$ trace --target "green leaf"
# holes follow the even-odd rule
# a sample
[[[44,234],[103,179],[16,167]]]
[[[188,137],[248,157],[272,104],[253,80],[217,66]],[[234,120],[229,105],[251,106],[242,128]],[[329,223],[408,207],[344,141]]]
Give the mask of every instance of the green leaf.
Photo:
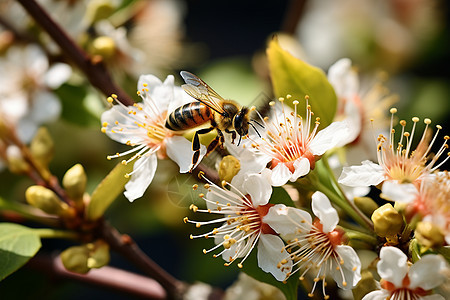
[[[105,211],[116,198],[124,189],[124,186],[128,181],[130,179],[125,177],[126,174],[131,172],[133,169],[134,161],[126,165],[119,163],[102,181],[95,189],[92,194],[91,199],[87,208],[87,218],[91,220],[95,220],[99,218],[103,215]]]
[[[298,285],[299,281],[298,276],[292,276],[284,283],[277,280],[269,273],[264,272],[263,270],[258,267],[257,256],[257,251],[253,251],[250,255],[245,261],[242,270],[248,275],[259,281],[269,284],[276,287],[281,290],[286,297],[287,300],[293,300],[297,299],[297,295]]]
[[[29,259],[35,255],[40,248],[41,244],[39,236],[31,229],[21,225],[10,223],[0,223],[0,280],[2,280],[9,275],[24,265]]]
[[[86,106],[86,99],[90,101],[96,101],[91,98],[87,99],[88,94],[84,88],[79,86],[71,85],[66,83],[53,92],[59,97],[62,105],[62,118],[65,120],[78,125],[85,126],[97,126],[99,121],[97,117],[93,115],[90,111]]]
[[[270,200],[270,203],[275,204],[283,204],[287,206],[294,207],[295,207],[295,205],[291,198],[285,189],[281,187],[274,187],[273,190]]]
[[[268,44],[267,53],[274,92],[276,97],[284,97],[288,94],[292,95],[292,100],[298,100],[301,105],[304,100],[306,95],[309,96],[309,103],[316,117],[320,117],[321,128],[328,126],[333,120],[336,111],[337,103],[337,98],[334,89],[328,81],[324,72],[319,68],[312,66],[293,56],[288,52],[280,47],[277,40],[275,39]],[[297,111],[304,117],[306,109],[301,108]],[[291,105],[292,103],[287,101],[285,103]]]

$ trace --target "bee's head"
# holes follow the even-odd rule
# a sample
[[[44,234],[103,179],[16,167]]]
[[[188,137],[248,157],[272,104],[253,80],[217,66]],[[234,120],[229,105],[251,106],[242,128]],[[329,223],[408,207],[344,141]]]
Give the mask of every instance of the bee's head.
[[[242,107],[242,108],[234,117],[233,121],[233,125],[235,130],[240,136],[244,136],[248,134],[249,126],[249,109],[246,107]]]

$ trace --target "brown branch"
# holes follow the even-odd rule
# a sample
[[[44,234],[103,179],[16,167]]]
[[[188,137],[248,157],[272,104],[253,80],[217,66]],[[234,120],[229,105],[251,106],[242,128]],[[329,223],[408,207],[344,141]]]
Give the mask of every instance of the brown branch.
[[[306,2],[306,0],[291,0],[289,4],[288,5],[281,29],[281,31],[282,31],[288,34],[295,34],[297,26],[301,17],[302,13],[303,13]]]
[[[57,280],[62,279],[73,280],[108,289],[147,299],[166,299],[167,296],[165,291],[159,283],[152,279],[133,273],[119,269],[107,266],[97,269],[90,270],[89,273],[83,275],[67,271],[62,264],[59,256],[52,256],[40,254],[33,258],[28,262],[27,266],[40,272],[43,272]]]
[[[96,58],[94,59],[78,46],[46,12],[41,7],[35,0],[17,0],[33,18],[51,37],[59,46],[65,55],[77,66],[81,69],[92,85],[100,90],[104,95],[108,96],[112,94],[117,94],[121,102],[126,105],[133,105],[134,102],[130,96],[118,86],[113,81],[110,75],[101,60]]]
[[[119,253],[131,262],[137,267],[161,284],[161,285],[166,291],[171,299],[181,299],[183,294],[188,286],[183,282],[178,280],[168,273],[147,256],[139,247],[130,236],[120,234],[116,229],[106,222],[101,225],[101,237],[110,245],[111,249]]]

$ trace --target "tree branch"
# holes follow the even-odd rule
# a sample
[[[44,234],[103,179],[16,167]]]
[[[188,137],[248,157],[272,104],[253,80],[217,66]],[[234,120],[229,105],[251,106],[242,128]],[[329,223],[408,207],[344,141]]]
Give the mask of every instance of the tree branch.
[[[52,256],[43,254],[39,254],[28,262],[27,266],[38,271],[43,272],[52,277],[58,279],[62,279],[73,280],[89,284],[98,287],[106,288],[109,290],[116,291],[147,299],[166,299],[166,292],[159,283],[152,279],[136,274],[130,272],[107,266],[97,269],[90,270],[89,273],[83,275],[67,271],[62,264],[59,256]]]
[[[100,90],[104,95],[109,96],[112,94],[117,94],[121,102],[126,105],[133,105],[134,102],[130,96],[118,86],[113,81],[110,75],[101,60],[92,58],[76,44],[48,14],[42,8],[35,0],[17,0],[33,18],[51,37],[59,46],[63,52],[86,76],[92,85]]]
[[[283,23],[281,26],[281,31],[291,35],[295,34],[297,26],[301,17],[302,13],[303,13],[306,2],[306,0],[291,0],[286,11],[286,13],[284,17]]]
[[[170,298],[175,299],[182,299],[181,295],[185,292],[187,285],[181,281],[178,280],[168,273],[147,256],[138,246],[130,236],[120,234],[116,229],[106,222],[104,220],[101,229],[101,236],[110,246],[113,250],[119,253],[151,277],[161,284],[165,289],[169,295]]]

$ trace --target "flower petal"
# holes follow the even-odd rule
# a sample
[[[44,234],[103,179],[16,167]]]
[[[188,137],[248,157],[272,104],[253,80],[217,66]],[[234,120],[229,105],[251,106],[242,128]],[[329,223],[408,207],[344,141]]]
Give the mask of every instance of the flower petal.
[[[47,86],[53,89],[55,89],[59,87],[65,82],[68,80],[72,73],[72,69],[69,65],[62,63],[56,63],[52,65],[52,66],[46,73],[44,77],[44,80]]]
[[[180,173],[186,173],[190,171],[194,167],[195,168],[201,161],[203,157],[206,153],[206,147],[203,145],[200,146],[200,155],[197,163],[193,167],[192,161],[194,151],[192,151],[192,143],[182,136],[173,136],[173,137],[166,139],[166,153],[173,161],[177,163],[180,168]]]
[[[381,249],[380,254],[380,260],[377,265],[377,270],[381,278],[394,284],[398,288],[402,287],[402,282],[408,271],[407,258],[405,254],[399,249],[395,247],[387,246]]]
[[[312,220],[310,214],[303,210],[291,207],[288,207],[283,204],[276,204],[270,208],[267,214],[263,218],[263,222],[267,224],[285,239],[290,239],[294,236],[300,234],[299,229],[306,234],[310,232]]]
[[[426,290],[430,290],[437,287],[443,283],[444,283],[447,277],[444,272],[449,271],[448,266],[444,258],[440,255],[428,254],[430,255],[424,255],[421,259],[411,266],[408,273],[410,281],[409,287],[412,289],[419,288]]]
[[[323,232],[327,233],[333,230],[339,222],[339,218],[336,209],[332,207],[330,202],[328,198],[321,192],[317,191],[312,196],[312,204],[311,202],[313,212],[320,220],[320,221],[323,226]]]
[[[134,173],[132,174],[130,179],[125,186],[126,191],[124,193],[125,197],[131,202],[138,198],[142,197],[142,196],[152,181],[157,167],[157,159],[156,154],[152,154],[148,157],[144,156],[137,160],[134,165],[133,170]]]
[[[402,202],[405,203],[410,203],[414,201],[418,195],[418,191],[415,185],[411,183],[405,183],[403,184],[393,180],[388,180],[383,183],[382,192],[389,200]]]
[[[304,176],[308,174],[310,170],[310,163],[308,159],[306,158],[301,158],[295,160],[293,165],[295,170],[290,179],[292,182],[296,181],[299,177]]]
[[[361,166],[356,166],[344,167],[341,175],[338,180],[338,182],[344,185],[355,187],[360,186],[365,186],[376,185],[380,183],[385,180],[384,171],[383,167],[370,161],[365,160],[367,161],[363,161]]]
[[[292,270],[292,260],[289,259],[289,255],[284,248],[284,244],[282,240],[278,236],[269,234],[261,234],[258,244],[258,250],[257,255],[258,261],[258,265],[263,271],[267,273],[271,273],[278,281],[282,281],[286,279],[286,275]],[[278,268],[278,264],[283,260],[287,260],[287,264],[283,264],[282,268]]]
[[[273,186],[281,186],[287,183],[287,181],[291,178],[292,174],[288,167],[284,164],[280,163],[272,169],[271,181]]]
[[[363,300],[385,300],[390,298],[388,297],[392,294],[386,290],[375,290],[377,291],[373,291],[365,295],[362,299]]]
[[[245,191],[251,196],[252,202],[254,207],[267,204],[269,200],[272,193],[272,187],[268,181],[264,180],[263,175],[259,174],[248,174],[244,180],[243,187]]]
[[[313,155],[318,155],[318,156],[323,154],[328,150],[333,148],[343,140],[346,140],[349,133],[348,126],[346,122],[334,122],[318,132],[312,141],[311,140],[310,149]]]
[[[344,263],[340,265],[340,262],[333,260],[334,265],[331,269],[331,274],[334,279],[340,288],[345,290],[354,288],[361,278],[361,263],[359,258],[357,254],[353,248],[349,246],[345,245],[338,245],[335,250],[339,256],[339,259],[342,259]],[[344,279],[342,276],[343,273]]]

